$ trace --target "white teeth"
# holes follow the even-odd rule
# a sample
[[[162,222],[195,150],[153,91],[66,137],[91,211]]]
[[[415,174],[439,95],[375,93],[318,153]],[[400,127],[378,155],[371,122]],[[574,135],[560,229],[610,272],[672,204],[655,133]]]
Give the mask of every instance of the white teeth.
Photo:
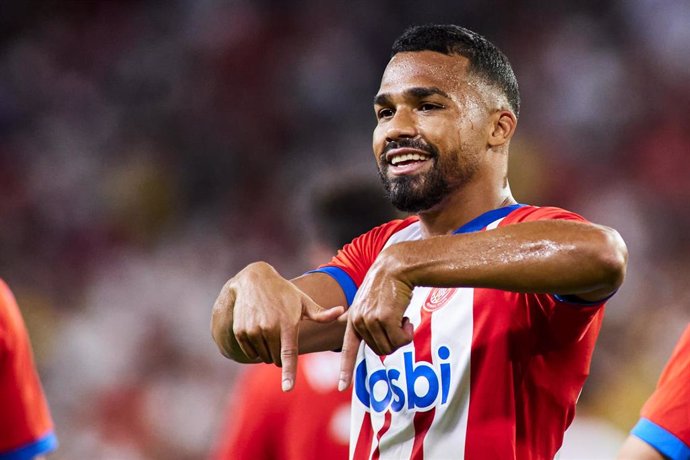
[[[414,153],[409,153],[407,154],[400,155],[391,159],[390,163],[394,166],[402,162],[409,161],[420,161],[425,160],[429,157]]]

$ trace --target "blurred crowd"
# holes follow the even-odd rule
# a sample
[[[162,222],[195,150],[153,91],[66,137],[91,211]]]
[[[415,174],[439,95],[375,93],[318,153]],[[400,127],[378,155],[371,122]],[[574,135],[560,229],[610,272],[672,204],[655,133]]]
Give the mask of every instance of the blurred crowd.
[[[690,3],[684,0],[636,0],[541,2],[526,0],[420,2],[409,0],[330,2],[313,0],[29,1],[0,3],[0,274],[14,290],[28,324],[61,446],[52,459],[198,459],[207,455],[222,418],[221,410],[240,367],[220,357],[209,334],[210,308],[224,281],[251,260],[267,259],[287,277],[309,270],[305,248],[315,230],[309,225],[308,198],[345,174],[377,180],[369,140],[375,122],[371,104],[393,40],[410,24],[436,22],[464,24],[488,37],[509,56],[520,82],[523,104],[518,131],[512,146],[511,184],[519,202],[562,206],[621,231],[631,252],[627,282],[609,304],[589,379],[578,406],[578,415],[624,433],[633,425],[678,337],[690,319],[690,207],[690,122],[684,111],[690,104]]]

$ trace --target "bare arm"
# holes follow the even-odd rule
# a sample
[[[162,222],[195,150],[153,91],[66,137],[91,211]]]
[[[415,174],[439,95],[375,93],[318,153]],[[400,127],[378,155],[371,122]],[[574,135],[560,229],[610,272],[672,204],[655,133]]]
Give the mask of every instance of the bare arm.
[[[341,315],[338,320],[325,323],[306,320],[300,321],[299,332],[299,354],[339,349],[342,345],[343,338],[346,325],[346,315]],[[347,300],[341,287],[335,279],[324,273],[310,273],[291,280],[298,288],[308,295],[322,308],[347,307]]]
[[[377,354],[389,354],[412,340],[412,326],[402,317],[415,286],[460,287],[468,286],[493,288],[511,291],[575,295],[586,301],[601,300],[615,291],[623,281],[627,259],[627,248],[616,231],[606,227],[586,223],[558,220],[546,220],[516,224],[483,232],[443,236],[392,245],[380,254],[367,274],[350,309],[347,329],[343,345],[342,388],[349,385],[359,342],[362,338]]]
[[[630,435],[626,440],[617,456],[617,460],[664,460],[664,457],[655,449],[645,442],[634,436]]]
[[[494,288],[519,292],[573,294],[585,300],[594,301],[604,298],[615,291],[623,281],[627,256],[625,246],[618,233],[609,228],[592,224],[560,220],[547,220],[517,224],[483,232],[444,236],[418,241],[401,243],[391,247],[384,260],[378,259],[390,274],[412,286],[428,286],[451,287],[466,286]]]
[[[345,326],[344,318],[337,320],[344,312],[345,296],[337,282],[327,275],[318,273],[304,275],[291,282],[279,275],[273,267],[264,262],[256,262],[246,267],[224,285],[214,305],[211,324],[212,335],[222,354],[231,359],[242,363],[260,362],[273,363],[283,367],[283,389],[289,391],[294,383],[298,353],[338,348],[341,344]]]

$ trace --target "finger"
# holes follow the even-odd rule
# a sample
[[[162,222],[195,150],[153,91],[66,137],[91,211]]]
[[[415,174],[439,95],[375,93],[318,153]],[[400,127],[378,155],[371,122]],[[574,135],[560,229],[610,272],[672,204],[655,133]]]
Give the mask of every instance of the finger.
[[[341,360],[340,373],[338,385],[338,390],[343,391],[349,387],[352,381],[352,377],[361,340],[353,328],[352,322],[348,322],[345,333],[343,343],[341,354]]]
[[[303,317],[321,323],[326,323],[334,321],[346,311],[345,307],[341,306],[337,306],[330,308],[323,308],[315,302],[308,296],[305,294],[302,300],[302,305]]]
[[[370,346],[375,353],[379,353],[378,345],[363,316],[358,316],[353,318],[351,322],[354,331],[358,337]]]
[[[409,318],[410,317],[403,317],[402,326],[402,328],[406,337],[407,337],[408,343],[412,341],[414,336],[414,326],[411,322]]]
[[[297,368],[298,344],[298,328],[285,328],[281,330],[280,343],[280,357],[282,365],[282,390],[285,392],[292,390],[294,386]]]
[[[248,359],[253,361],[260,357],[259,355],[245,333],[241,333],[235,332],[235,336],[238,343],[242,351]]]
[[[379,356],[390,355],[397,347],[393,343],[390,338],[388,334],[388,330],[386,328],[386,324],[379,321],[373,321],[369,330],[370,334],[373,336],[379,349]]]
[[[253,350],[262,362],[267,363],[272,363],[271,357],[271,353],[269,352],[261,332],[254,332],[250,333],[243,333],[242,336],[244,342],[247,343],[247,347]]]
[[[372,342],[365,341],[372,349],[377,354],[381,356],[390,354],[394,349],[394,348],[389,338],[385,328],[385,324],[378,320],[373,320],[365,324],[370,338],[371,338]]]
[[[248,330],[243,324],[239,322],[235,324],[235,335],[240,346],[245,355],[252,360],[256,360],[257,358],[264,363],[271,363],[272,361],[267,347],[263,339],[261,332],[258,328]]]
[[[274,353],[271,347],[271,343],[263,334],[259,340],[258,338],[261,348],[261,353],[262,361],[267,364],[272,364],[276,363],[275,356],[279,356],[279,353],[274,355]]]
[[[389,354],[401,347],[410,343],[413,339],[413,333],[414,329],[412,324],[410,322],[409,318],[403,316],[402,320],[394,325],[389,325],[392,323],[382,323],[382,326],[391,347],[388,353]]]
[[[271,336],[264,335],[264,340],[266,344],[270,354],[271,358],[271,362],[279,367],[282,367],[281,350],[281,344],[280,337],[275,335]]]
[[[273,362],[269,348],[262,334],[257,337],[251,338],[251,344],[256,351],[260,358],[262,362],[269,364]]]

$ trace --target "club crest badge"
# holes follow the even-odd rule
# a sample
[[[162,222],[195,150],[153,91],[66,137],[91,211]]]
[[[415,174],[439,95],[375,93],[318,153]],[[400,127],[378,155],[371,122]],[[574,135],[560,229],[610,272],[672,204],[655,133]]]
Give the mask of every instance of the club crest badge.
[[[445,306],[454,294],[457,288],[432,288],[427,297],[422,307],[427,311],[432,312],[437,310]]]

